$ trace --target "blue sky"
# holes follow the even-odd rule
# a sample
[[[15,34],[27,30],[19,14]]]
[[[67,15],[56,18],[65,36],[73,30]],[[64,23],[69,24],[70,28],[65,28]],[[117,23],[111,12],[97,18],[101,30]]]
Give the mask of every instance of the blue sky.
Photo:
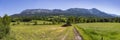
[[[19,13],[24,10],[27,9],[63,9],[63,10],[71,8],[86,8],[87,9],[96,8],[107,13],[115,14],[120,15],[120,10],[119,12],[120,8],[119,9],[120,5],[120,0],[0,0],[0,16],[3,16],[5,14],[9,14],[10,15],[14,14]]]

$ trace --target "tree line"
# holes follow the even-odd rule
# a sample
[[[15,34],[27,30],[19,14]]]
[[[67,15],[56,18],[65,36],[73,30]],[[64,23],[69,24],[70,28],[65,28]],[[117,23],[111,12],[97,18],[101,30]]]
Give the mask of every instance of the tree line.
[[[28,22],[32,20],[38,20],[49,21],[53,23],[51,24],[55,24],[66,23],[68,21],[71,23],[89,23],[102,22],[115,22],[120,23],[120,17],[118,17],[106,18],[102,17],[104,18],[94,17],[83,17],[69,16],[70,17],[66,16],[45,16],[47,17],[41,16],[42,17],[38,16],[40,17],[35,16],[33,17],[18,17],[13,19],[12,21],[17,21],[18,20],[22,22]]]
[[[119,17],[109,18],[103,18],[91,17],[69,17],[68,20],[70,20],[71,23],[89,23],[102,22],[113,22],[120,23],[120,18]]]

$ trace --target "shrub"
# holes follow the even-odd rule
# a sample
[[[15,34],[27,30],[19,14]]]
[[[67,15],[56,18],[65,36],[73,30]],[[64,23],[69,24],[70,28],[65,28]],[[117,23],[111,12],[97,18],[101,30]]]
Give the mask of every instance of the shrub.
[[[10,20],[9,16],[6,15],[2,18],[0,18],[0,39],[1,39],[9,33],[10,27],[9,26],[11,21]]]
[[[38,25],[38,22],[36,21],[34,21],[34,25]]]
[[[66,24],[62,25],[62,27],[65,27],[72,26],[69,20],[68,22],[67,20]]]
[[[33,20],[29,18],[24,18],[26,19],[22,19],[22,22],[29,22]]]

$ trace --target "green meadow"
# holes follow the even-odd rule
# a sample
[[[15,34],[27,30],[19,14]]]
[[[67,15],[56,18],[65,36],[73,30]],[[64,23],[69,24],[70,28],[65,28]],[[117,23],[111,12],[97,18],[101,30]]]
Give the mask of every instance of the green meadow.
[[[84,40],[120,40],[119,36],[120,38],[120,30],[119,32],[120,28],[120,23],[80,23],[76,25],[76,27],[79,31],[82,36],[83,36]]]

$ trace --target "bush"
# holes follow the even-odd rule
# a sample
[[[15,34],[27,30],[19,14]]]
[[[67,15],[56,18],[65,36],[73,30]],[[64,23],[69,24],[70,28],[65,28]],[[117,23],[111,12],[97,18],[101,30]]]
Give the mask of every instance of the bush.
[[[9,33],[10,27],[9,26],[11,21],[10,20],[9,16],[6,15],[2,18],[0,18],[0,39],[1,39]]]
[[[62,25],[62,27],[65,27],[72,26],[69,20],[68,22],[67,20],[66,24]]]
[[[7,26],[0,25],[0,39],[7,35],[9,32],[10,28]]]
[[[38,25],[38,22],[36,21],[35,20],[33,25]]]
[[[26,19],[22,19],[22,22],[29,22],[33,20],[29,18],[24,18]]]

